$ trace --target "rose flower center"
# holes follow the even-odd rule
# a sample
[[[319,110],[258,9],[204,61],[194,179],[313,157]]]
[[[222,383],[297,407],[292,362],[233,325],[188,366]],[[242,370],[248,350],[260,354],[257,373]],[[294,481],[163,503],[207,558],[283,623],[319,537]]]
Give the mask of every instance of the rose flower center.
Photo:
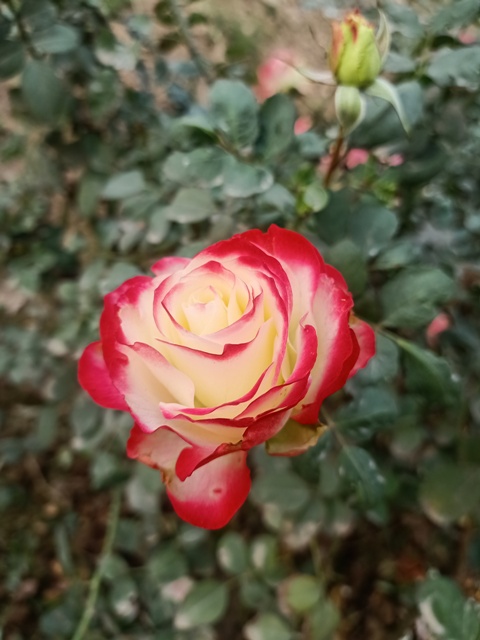
[[[183,328],[197,335],[205,335],[214,333],[226,328],[229,324],[227,306],[218,291],[214,287],[210,286],[203,289],[193,292],[189,297],[188,301],[182,304],[182,308],[184,316]]]

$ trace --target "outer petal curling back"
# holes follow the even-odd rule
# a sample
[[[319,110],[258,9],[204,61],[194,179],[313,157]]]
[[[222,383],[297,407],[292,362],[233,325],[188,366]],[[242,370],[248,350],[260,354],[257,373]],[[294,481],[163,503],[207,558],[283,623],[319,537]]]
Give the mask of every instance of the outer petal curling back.
[[[353,376],[362,368],[366,366],[375,353],[375,332],[369,324],[359,319],[353,314],[351,314],[350,321],[350,325],[358,341],[360,351],[357,359],[349,374],[349,378]]]

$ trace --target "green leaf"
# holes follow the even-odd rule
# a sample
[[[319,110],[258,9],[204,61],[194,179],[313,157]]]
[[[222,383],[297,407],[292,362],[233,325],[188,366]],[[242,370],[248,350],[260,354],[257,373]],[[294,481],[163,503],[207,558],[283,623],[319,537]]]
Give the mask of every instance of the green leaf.
[[[215,212],[216,208],[211,195],[209,191],[200,189],[190,188],[185,188],[178,191],[170,205],[166,209],[166,216],[167,220],[184,224],[198,222],[210,218]]]
[[[27,105],[32,114],[41,121],[56,124],[64,113],[66,109],[68,101],[68,96],[66,90],[62,81],[58,78],[53,69],[48,63],[42,61],[30,60],[25,67],[22,76],[22,91]]]
[[[248,574],[240,575],[240,600],[242,605],[255,611],[265,609],[271,607],[274,603],[269,587],[264,580],[255,578]]]
[[[296,455],[305,451],[316,444],[318,440],[327,429],[325,425],[308,425],[302,424],[290,419],[277,435],[271,438],[266,443],[267,454],[280,456],[285,455]]]
[[[228,591],[226,585],[213,580],[206,580],[195,585],[188,594],[185,600],[180,606],[175,617],[174,622],[175,627],[180,630],[185,630],[192,629],[201,625],[212,624],[221,619],[226,610],[228,602]]]
[[[273,505],[279,509],[282,513],[294,513],[299,511],[307,504],[310,497],[310,492],[308,487],[304,481],[295,474],[287,472],[283,473],[275,472],[271,472],[257,478],[254,482],[251,494],[252,499],[258,504],[262,506],[269,505]]]
[[[376,200],[368,198],[364,198],[358,208],[349,212],[348,231],[348,235],[363,251],[366,256],[371,257],[377,254],[380,248],[386,245],[391,238],[395,235],[398,227],[398,220],[394,213]]]
[[[277,574],[280,568],[279,549],[278,539],[272,535],[268,534],[262,534],[255,537],[251,546],[251,558],[252,564],[256,570],[260,572],[264,577],[268,578]]]
[[[46,28],[52,24],[57,18],[57,8],[48,0],[22,0],[20,11],[20,16],[28,25],[33,30]]]
[[[244,635],[247,640],[291,640],[293,637],[293,633],[285,622],[278,616],[272,613],[264,613],[245,625],[244,630]]]
[[[85,173],[80,182],[77,192],[76,202],[80,212],[83,216],[90,217],[94,215],[105,183],[105,179],[95,174],[87,172]]]
[[[329,194],[321,182],[315,181],[308,185],[302,195],[302,203],[308,212],[319,212],[325,208],[329,199]]]
[[[308,160],[316,160],[326,153],[328,146],[328,142],[326,138],[321,137],[316,133],[312,131],[309,131],[302,134],[295,136],[295,140],[300,156]]]
[[[214,84],[210,92],[210,105],[211,117],[217,131],[221,132],[236,149],[253,146],[258,134],[258,105],[253,93],[246,85],[239,81],[221,79]]]
[[[370,386],[362,388],[361,392],[355,397],[354,401],[340,408],[337,414],[337,424],[343,431],[347,431],[349,437],[360,439],[366,435],[370,435],[371,431],[387,426],[391,425],[398,414],[398,410],[397,397],[389,387],[377,384],[376,386]]]
[[[414,43],[423,37],[424,31],[417,14],[413,9],[406,5],[394,3],[389,3],[385,5],[385,9],[390,19],[389,23],[392,27],[394,32],[400,33],[405,38],[414,41],[407,43],[413,48]]]
[[[97,490],[111,487],[121,481],[125,480],[128,474],[124,466],[119,458],[113,454],[106,451],[100,451],[92,461],[90,472],[91,476],[92,487]]]
[[[76,438],[81,442],[87,441],[97,435],[98,430],[101,422],[102,412],[99,406],[94,403],[86,394],[82,393],[75,400],[70,416],[70,422]]]
[[[41,616],[39,622],[39,630],[44,637],[57,638],[63,638],[72,636],[76,626],[75,622],[80,618],[82,611],[81,605],[83,594],[76,586],[68,588],[63,597],[61,603],[45,611]]]
[[[421,618],[429,631],[434,634],[436,640],[480,640],[480,606],[471,599],[466,599],[460,590],[459,586],[452,580],[441,576],[436,572],[432,571],[424,582],[419,586],[416,598]]]
[[[280,586],[279,589],[280,600],[284,602],[287,609],[297,614],[302,615],[316,607],[322,598],[323,594],[323,590],[320,585],[318,579],[311,575],[303,575],[299,574],[288,577]]]
[[[384,311],[383,326],[414,328],[424,325],[432,319],[436,312],[436,306],[449,300],[455,294],[455,286],[453,280],[440,269],[426,266],[420,267],[406,269],[387,282],[381,291],[380,297]]]
[[[354,296],[362,293],[366,286],[368,279],[368,274],[365,259],[360,248],[350,239],[346,238],[333,246],[326,252],[325,257],[326,261],[340,271],[346,280],[349,289]]]
[[[480,84],[480,45],[456,49],[451,49],[445,48],[435,53],[429,65],[426,70],[426,75],[430,77],[436,84],[443,87],[450,86],[456,86],[465,87],[473,90],[478,88]]]
[[[137,617],[139,608],[138,601],[138,595],[135,583],[130,576],[124,576],[114,581],[110,588],[109,599],[110,606],[117,618],[127,623],[132,621]]]
[[[128,564],[121,556],[111,553],[101,558],[101,564],[102,578],[107,582],[113,582],[122,576],[128,574],[129,570]]]
[[[454,380],[451,370],[446,360],[428,350],[423,349],[410,341],[395,337],[396,344],[405,352],[406,386],[409,391],[421,393],[436,403],[446,405],[458,402],[460,389],[458,384]]]
[[[455,522],[463,516],[479,509],[480,505],[480,468],[472,465],[459,465],[449,461],[439,461],[426,471],[420,487],[420,501],[425,512],[434,523],[444,526]]]
[[[273,175],[264,167],[243,163],[230,156],[226,165],[224,173],[224,177],[223,192],[226,196],[234,198],[247,198],[266,191],[273,185]]]
[[[67,25],[59,24],[54,24],[44,29],[33,32],[31,38],[34,46],[40,53],[50,54],[65,53],[77,47],[79,43],[79,34],[76,29]]]
[[[379,270],[396,270],[400,267],[403,267],[415,262],[420,258],[421,252],[421,247],[414,244],[413,240],[401,240],[390,244],[380,252],[374,263],[373,268]]]
[[[146,189],[146,184],[142,172],[138,170],[133,170],[115,174],[109,178],[102,191],[102,197],[107,200],[120,200],[137,194]]]
[[[376,255],[390,240],[396,233],[398,226],[398,220],[393,212],[378,201],[368,196],[363,198],[359,205],[350,191],[343,190],[329,194],[330,198],[326,206],[315,218],[315,232],[328,244],[333,245],[344,239],[352,241],[359,247],[366,258],[370,258]]]
[[[204,188],[218,186],[222,184],[224,178],[223,174],[229,157],[227,153],[218,147],[201,147],[187,153],[175,152],[168,157],[163,166],[162,171],[164,176],[171,181],[187,186],[196,186]]]
[[[308,640],[332,640],[335,632],[340,622],[340,615],[338,610],[331,600],[324,599],[318,604],[312,612],[310,612],[306,619],[307,636]]]
[[[343,448],[339,458],[339,472],[342,478],[354,486],[361,501],[368,504],[373,505],[383,497],[385,485],[385,479],[374,460],[366,450],[356,446],[348,446]]]
[[[166,584],[184,576],[188,575],[188,566],[185,556],[172,544],[167,544],[153,553],[150,558],[147,565],[147,570],[148,574],[155,583]]]
[[[152,210],[158,203],[160,197],[158,191],[145,185],[145,189],[137,193],[128,196],[122,200],[120,211],[123,218],[129,221],[141,221],[142,223],[149,219]]]
[[[341,479],[339,473],[339,468],[336,456],[331,455],[329,456],[320,458],[317,462],[320,474],[319,477],[319,490],[323,498],[333,498],[339,494],[341,487]]]
[[[269,189],[258,196],[257,201],[258,208],[261,212],[262,216],[271,216],[271,219],[274,220],[279,217],[291,217],[295,212],[295,206],[296,202],[294,197],[290,191],[280,184],[274,183]]]
[[[218,562],[225,572],[231,575],[238,575],[246,571],[248,564],[248,550],[245,542],[242,536],[236,532],[229,532],[222,536],[218,543],[217,552]]]
[[[0,79],[7,79],[16,75],[22,71],[25,61],[25,56],[23,43],[16,41],[5,41],[0,43]]]
[[[381,334],[376,334],[376,349],[375,354],[364,369],[361,369],[355,376],[355,382],[364,385],[374,385],[383,381],[392,381],[398,373],[399,369],[399,352],[398,348],[394,342]]]
[[[433,17],[429,26],[429,30],[435,34],[441,34],[457,27],[467,26],[480,16],[480,8],[477,0],[456,0],[447,6],[441,8]]]
[[[158,513],[159,503],[159,495],[162,488],[161,476],[157,470],[142,464],[135,465],[134,474],[130,480],[126,488],[126,493],[129,505],[134,511],[146,516]]]
[[[54,442],[57,435],[58,412],[56,407],[46,405],[39,412],[36,432],[28,438],[24,438],[25,447],[26,445],[29,451],[36,453],[47,450]]]
[[[393,51],[390,51],[386,59],[384,67],[384,71],[388,73],[410,73],[414,71],[416,67],[415,61],[411,58]]]
[[[160,244],[167,236],[171,226],[167,216],[168,208],[159,206],[154,208],[151,213],[148,231],[146,235],[146,241],[151,244]]]
[[[294,140],[294,126],[296,118],[296,112],[294,104],[288,96],[281,94],[276,94],[265,101],[262,106],[260,112],[260,128],[259,151],[266,161],[270,161],[280,155],[288,149]]]
[[[100,282],[100,291],[103,296],[117,288],[127,280],[141,274],[140,270],[132,264],[124,262],[116,262],[106,275]]]
[[[203,112],[194,112],[186,115],[174,121],[174,126],[178,126],[180,129],[183,127],[195,129],[207,134],[212,137],[214,137],[215,131],[214,125],[208,115]]]

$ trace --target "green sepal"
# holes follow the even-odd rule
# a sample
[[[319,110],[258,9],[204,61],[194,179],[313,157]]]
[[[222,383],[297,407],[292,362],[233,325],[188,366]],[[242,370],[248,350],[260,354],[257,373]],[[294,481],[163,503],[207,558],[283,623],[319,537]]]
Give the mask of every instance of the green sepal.
[[[399,97],[397,90],[394,85],[382,78],[377,78],[369,87],[365,89],[365,93],[373,97],[376,97],[384,100],[390,103],[395,110],[406,133],[409,134],[411,130],[403,105]]]
[[[351,86],[339,85],[336,90],[335,95],[335,110],[337,119],[345,134],[349,134],[361,123],[364,118],[366,110],[365,100],[360,91],[357,87]]]
[[[279,433],[266,442],[266,450],[268,454],[276,456],[295,456],[305,451],[316,444],[318,440],[328,428],[327,426],[319,423],[315,425],[304,425],[290,419]]]
[[[378,50],[380,54],[381,58],[382,66],[385,61],[388,54],[390,50],[391,40],[391,31],[385,15],[382,11],[379,11],[379,26],[375,38]]]

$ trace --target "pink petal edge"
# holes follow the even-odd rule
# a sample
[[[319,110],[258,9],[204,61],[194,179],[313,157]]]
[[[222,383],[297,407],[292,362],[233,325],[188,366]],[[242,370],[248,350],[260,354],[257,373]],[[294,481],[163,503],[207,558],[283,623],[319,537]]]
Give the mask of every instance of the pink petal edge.
[[[357,339],[360,349],[358,357],[348,377],[349,378],[353,377],[358,371],[366,366],[371,358],[375,355],[376,345],[375,332],[369,324],[359,319],[352,314],[350,321],[350,325]]]
[[[113,383],[105,363],[101,342],[97,341],[88,345],[85,349],[80,358],[78,366],[78,379],[81,386],[92,398],[99,405],[106,408],[128,411],[129,409],[123,397]]]
[[[217,458],[198,468],[188,478],[182,482],[175,476],[167,486],[167,493],[178,516],[194,526],[209,529],[219,529],[226,525],[246,500],[251,486],[250,471],[246,463],[247,452],[240,451],[227,454]]]

